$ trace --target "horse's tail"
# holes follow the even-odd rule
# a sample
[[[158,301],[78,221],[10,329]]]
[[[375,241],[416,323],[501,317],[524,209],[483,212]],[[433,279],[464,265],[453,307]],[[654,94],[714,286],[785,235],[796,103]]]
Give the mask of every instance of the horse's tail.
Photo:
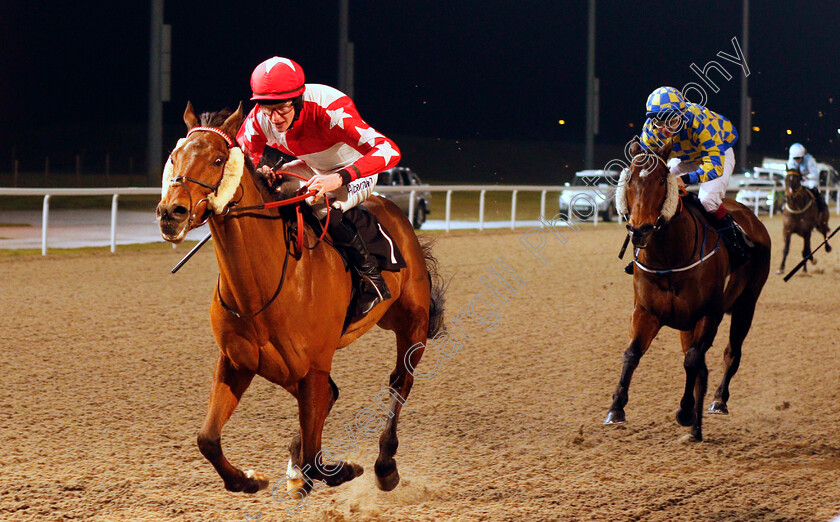
[[[430,286],[429,323],[427,337],[432,338],[442,330],[444,319],[444,314],[445,294],[446,286],[443,277],[438,273],[439,264],[432,252],[434,240],[426,236],[419,238],[425,261],[429,278]]]

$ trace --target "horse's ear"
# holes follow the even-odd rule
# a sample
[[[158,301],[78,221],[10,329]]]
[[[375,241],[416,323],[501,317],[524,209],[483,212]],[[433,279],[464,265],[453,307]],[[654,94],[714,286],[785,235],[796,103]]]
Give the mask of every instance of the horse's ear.
[[[242,102],[240,101],[238,108],[226,119],[221,128],[231,136],[235,136],[238,132],[244,118],[244,114],[243,109]]]
[[[199,121],[195,114],[192,104],[188,101],[184,114],[183,118],[188,130],[188,131],[195,127],[199,125]]]
[[[631,159],[642,152],[642,148],[640,142],[636,136],[630,144],[628,151]]]
[[[673,143],[674,142],[670,141],[662,147],[658,152],[658,155],[667,163],[673,147]]]

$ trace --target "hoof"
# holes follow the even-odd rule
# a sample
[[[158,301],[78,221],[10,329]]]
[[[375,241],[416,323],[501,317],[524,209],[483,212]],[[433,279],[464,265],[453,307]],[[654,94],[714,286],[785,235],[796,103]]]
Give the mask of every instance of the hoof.
[[[355,463],[347,462],[346,464],[353,472],[352,476],[347,480],[351,480],[354,478],[361,476],[364,472],[364,468],[360,465]]]
[[[832,251],[832,247],[827,243],[825,245],[825,249],[826,253],[830,253]]]
[[[696,413],[691,409],[688,410],[678,409],[676,413],[676,419],[678,423],[682,426],[690,426],[694,424],[696,420]]]
[[[776,272],[776,274],[782,274],[784,273],[784,269],[778,269]]]
[[[691,434],[686,434],[679,438],[679,442],[687,444],[692,443],[697,443],[702,442],[702,438],[697,438],[695,435]]]
[[[400,476],[398,470],[394,469],[393,471],[384,477],[376,476],[376,484],[378,488],[383,491],[391,491],[396,488],[400,481]]]
[[[263,474],[255,472],[254,470],[247,470],[245,475],[248,481],[243,491],[247,493],[255,493],[260,490],[267,489],[269,485],[269,481]]]
[[[610,410],[604,422],[605,425],[622,424],[626,422],[625,418],[625,414],[623,410]]]
[[[725,402],[714,400],[710,405],[707,411],[709,414],[713,414],[728,415],[729,413],[728,408]]]
[[[308,486],[306,482],[301,478],[295,479],[286,479],[286,491],[291,492],[298,489],[303,489],[304,491],[308,491]]]
[[[229,482],[225,482],[225,489],[232,492],[242,492],[252,494],[268,487],[269,483],[268,479],[263,475],[252,470],[248,470],[243,475],[241,479]]]

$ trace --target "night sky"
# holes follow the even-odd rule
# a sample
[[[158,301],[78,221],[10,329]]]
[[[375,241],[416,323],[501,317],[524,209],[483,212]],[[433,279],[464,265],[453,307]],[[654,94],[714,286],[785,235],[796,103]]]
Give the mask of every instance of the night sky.
[[[460,139],[475,138],[584,142],[587,0],[498,2],[350,0],[350,39],[355,45],[355,101],[364,119],[386,134]],[[148,108],[148,70],[150,1],[100,2],[29,1],[4,4],[0,25],[0,97],[6,142],[26,143],[37,129],[70,127],[81,122],[106,127],[117,123],[145,126]],[[172,101],[165,104],[164,123],[179,124],[187,99],[199,110],[214,110],[248,100],[250,71],[273,54],[293,58],[305,68],[308,82],[337,85],[337,52],[338,2],[168,1],[163,21],[172,25]],[[740,67],[715,56],[720,50],[733,55],[732,37],[741,38],[741,1],[686,2],[656,1],[637,3],[600,0],[598,4],[596,74],[601,80],[600,144],[622,144],[641,127],[647,94],[660,84],[680,87],[697,78],[688,66],[716,60],[734,77],[729,82],[711,72],[722,90],[709,94],[707,106],[739,123]],[[840,157],[840,8],[836,0],[797,2],[752,0],[749,49],[750,91],[753,101],[754,149],[781,155],[794,139],[804,142],[818,157]]]

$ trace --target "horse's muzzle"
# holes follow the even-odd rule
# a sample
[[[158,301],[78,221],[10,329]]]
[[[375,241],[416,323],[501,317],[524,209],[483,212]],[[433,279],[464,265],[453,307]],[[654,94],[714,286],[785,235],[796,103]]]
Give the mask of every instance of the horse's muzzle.
[[[655,230],[654,226],[650,224],[646,224],[639,227],[635,227],[628,224],[627,229],[630,235],[634,247],[639,248],[645,248],[648,244]]]
[[[157,205],[156,214],[160,228],[162,237],[167,241],[175,243],[180,243],[186,235],[188,226],[189,209],[183,205],[176,203],[164,203],[162,202]]]

